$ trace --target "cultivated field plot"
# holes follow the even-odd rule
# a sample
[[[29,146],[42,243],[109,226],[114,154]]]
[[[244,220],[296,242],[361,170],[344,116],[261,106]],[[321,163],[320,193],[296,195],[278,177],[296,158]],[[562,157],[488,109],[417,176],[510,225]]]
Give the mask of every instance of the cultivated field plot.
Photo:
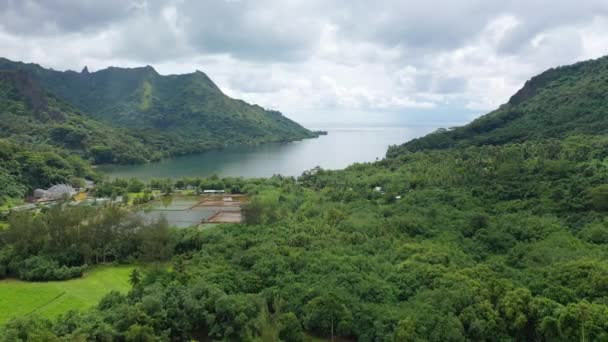
[[[5,323],[11,318],[35,314],[43,317],[52,318],[73,309],[78,309],[82,310],[97,305],[100,299],[109,292],[114,290],[125,293],[131,288],[128,282],[129,275],[134,267],[128,266],[104,266],[94,268],[82,278],[64,281],[40,282],[26,282],[12,279],[0,281],[0,325]]]
[[[156,221],[162,217],[166,218],[169,224],[174,227],[184,228],[188,227],[197,226],[202,222],[213,216],[215,212],[211,210],[196,210],[186,209],[181,211],[171,210],[153,210],[147,211],[142,214],[147,222]]]
[[[243,205],[247,203],[247,197],[243,195],[216,195],[207,197],[193,208],[202,209],[208,208],[212,210],[216,213],[201,224],[212,223],[238,223],[242,222],[242,215],[241,210]]]
[[[242,219],[242,216],[240,212],[220,212],[208,219],[207,222],[212,223],[240,223]]]
[[[243,195],[208,195],[204,196],[182,196],[168,197],[164,198],[143,210],[138,213],[148,222],[165,217],[171,226],[184,228],[185,227],[195,227],[203,224],[214,223],[240,223],[242,219],[241,210],[242,206],[247,202],[247,197]]]

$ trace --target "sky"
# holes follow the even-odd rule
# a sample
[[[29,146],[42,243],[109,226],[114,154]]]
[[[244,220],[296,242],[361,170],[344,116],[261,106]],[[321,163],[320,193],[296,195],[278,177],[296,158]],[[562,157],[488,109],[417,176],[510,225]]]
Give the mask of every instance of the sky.
[[[190,0],[0,0],[0,56],[62,70],[81,70],[86,64],[91,72],[111,66],[131,67],[151,65],[161,74],[180,74],[200,70],[209,75],[227,95],[283,112],[289,117],[306,124],[349,122],[353,123],[426,125],[438,124],[446,127],[466,122],[497,107],[503,103],[531,77],[549,68],[608,55],[608,0],[432,0],[420,1],[398,0]]]

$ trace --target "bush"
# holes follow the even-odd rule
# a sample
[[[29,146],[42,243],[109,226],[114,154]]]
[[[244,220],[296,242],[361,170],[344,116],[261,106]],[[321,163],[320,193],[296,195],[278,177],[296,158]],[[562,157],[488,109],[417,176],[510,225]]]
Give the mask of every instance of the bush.
[[[580,235],[583,239],[589,242],[597,244],[608,244],[608,227],[603,223],[597,223],[595,224],[591,224],[587,226],[581,230]]]
[[[19,278],[23,280],[32,281],[64,280],[81,277],[87,266],[86,265],[77,267],[60,266],[57,262],[49,259],[43,256],[32,256],[20,262],[17,271]]]
[[[593,188],[589,192],[589,197],[592,205],[596,210],[601,211],[608,211],[608,184],[603,184]]]
[[[282,341],[291,342],[299,342],[304,340],[304,336],[301,324],[295,314],[291,312],[289,312],[279,316],[278,322],[280,330],[279,332],[279,336]]]

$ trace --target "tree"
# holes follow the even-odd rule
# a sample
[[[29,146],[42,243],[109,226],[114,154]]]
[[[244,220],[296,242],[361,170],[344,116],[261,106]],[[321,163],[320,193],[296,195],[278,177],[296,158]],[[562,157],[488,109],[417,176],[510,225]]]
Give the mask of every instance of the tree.
[[[127,342],[147,342],[156,341],[154,330],[152,327],[139,325],[140,324],[135,324],[128,328],[130,329],[125,333],[125,338]]]
[[[598,223],[591,224],[587,226],[581,230],[580,235],[583,239],[589,242],[597,244],[608,244],[608,225],[604,222]]]
[[[256,200],[252,200],[251,202],[242,207],[242,212],[245,224],[258,224],[262,223],[263,218],[264,206],[260,201]]]
[[[589,190],[589,197],[592,205],[596,210],[600,211],[604,211],[608,210],[608,184],[603,184],[593,188]]]
[[[145,185],[143,182],[136,178],[131,178],[129,181],[127,188],[127,191],[133,193],[138,193],[144,190]]]
[[[324,334],[329,334],[333,342],[336,333],[348,333],[351,319],[351,313],[345,305],[340,302],[336,296],[329,294],[316,297],[309,301],[305,307],[305,321],[306,327],[312,331]]]
[[[173,187],[174,189],[173,182],[170,180],[172,179],[165,179],[161,181],[161,188],[160,186],[161,192],[165,195],[169,195],[173,193]]]
[[[15,341],[47,341],[52,342],[56,341],[59,342],[60,340],[52,331],[52,326],[50,321],[35,316],[31,317],[18,318],[9,322],[4,328],[0,337],[0,341],[12,342]]]
[[[138,269],[136,268],[134,268],[131,272],[129,278],[129,283],[134,287],[138,286],[140,283],[141,279],[141,275]]]
[[[168,260],[172,253],[172,247],[170,239],[170,231],[166,218],[162,217],[157,221],[152,223],[140,231],[139,234],[141,239],[141,243],[139,249],[140,257],[143,262],[160,262]]]
[[[303,341],[304,337],[301,324],[296,316],[293,312],[290,312],[282,314],[278,317],[279,336],[282,341],[289,342],[299,342]]]

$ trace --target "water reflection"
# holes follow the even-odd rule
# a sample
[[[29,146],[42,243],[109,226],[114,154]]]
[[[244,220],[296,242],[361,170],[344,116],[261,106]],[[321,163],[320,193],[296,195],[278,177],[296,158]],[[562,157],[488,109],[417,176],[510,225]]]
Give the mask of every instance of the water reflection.
[[[287,143],[271,143],[254,146],[241,146],[228,148],[220,151],[212,151],[196,155],[168,159],[158,162],[140,165],[100,167],[101,171],[108,173],[112,177],[120,177],[124,178],[135,177],[145,179],[167,177],[175,178],[217,175],[222,176],[267,177],[277,174],[292,176],[299,176],[303,171],[319,166],[328,169],[340,169],[356,162],[368,162],[383,158],[389,145],[399,144],[437,129],[435,126],[417,126],[415,127],[388,127],[328,129],[329,134],[319,138]]]

